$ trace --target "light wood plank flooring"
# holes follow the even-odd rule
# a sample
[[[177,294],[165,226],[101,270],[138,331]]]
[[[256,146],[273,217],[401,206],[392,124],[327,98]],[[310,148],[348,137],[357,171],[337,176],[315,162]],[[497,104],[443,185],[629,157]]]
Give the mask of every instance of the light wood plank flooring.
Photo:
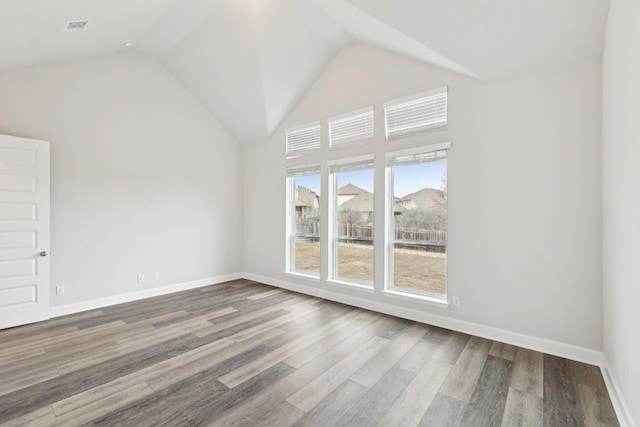
[[[600,371],[592,366],[488,340],[285,291],[246,280],[242,280],[63,317],[46,322],[0,331],[0,426],[92,425],[101,426],[448,426],[618,426]]]

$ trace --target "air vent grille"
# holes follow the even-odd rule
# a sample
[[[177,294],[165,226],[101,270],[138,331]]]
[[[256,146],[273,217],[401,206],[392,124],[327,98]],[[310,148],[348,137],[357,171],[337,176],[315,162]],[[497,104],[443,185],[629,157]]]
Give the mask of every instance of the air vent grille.
[[[64,29],[68,31],[83,30],[85,29],[89,22],[89,20],[85,20],[81,21],[69,21]]]

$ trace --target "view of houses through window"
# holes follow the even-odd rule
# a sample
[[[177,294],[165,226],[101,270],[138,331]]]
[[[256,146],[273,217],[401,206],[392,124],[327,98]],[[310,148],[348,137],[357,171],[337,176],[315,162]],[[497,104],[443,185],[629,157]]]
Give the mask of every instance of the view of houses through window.
[[[393,183],[393,207],[391,244],[393,249],[390,268],[392,289],[438,296],[446,295],[447,190],[447,168],[446,153],[435,157],[401,160],[396,163],[389,161]],[[374,271],[373,243],[374,225],[373,221],[374,201],[373,191],[374,173],[372,168],[349,170],[348,163],[333,173],[336,187],[334,205],[333,270],[330,274],[336,279],[372,284]],[[320,174],[295,176],[295,207],[294,270],[305,273],[320,275]]]

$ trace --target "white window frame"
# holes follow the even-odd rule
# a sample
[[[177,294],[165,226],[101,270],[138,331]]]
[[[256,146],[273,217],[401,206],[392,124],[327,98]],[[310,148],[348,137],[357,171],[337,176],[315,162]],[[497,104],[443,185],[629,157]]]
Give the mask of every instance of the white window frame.
[[[394,214],[395,204],[393,166],[386,166],[387,161],[392,158],[430,153],[443,150],[447,150],[447,161],[451,147],[451,142],[442,142],[405,150],[391,152],[387,152],[385,156],[385,237],[386,237],[384,258],[385,264],[385,274],[384,293],[387,295],[408,299],[440,303],[447,303],[448,299],[448,271],[445,272],[445,287],[446,291],[444,295],[438,295],[398,288],[394,287],[394,250],[396,241],[395,236],[395,227]],[[447,210],[447,223],[448,221],[448,208]],[[446,269],[448,270],[448,263]]]
[[[295,206],[295,195],[296,187],[295,182],[297,176],[306,176],[319,175],[322,180],[321,169],[321,164],[317,162],[296,166],[291,166],[287,167],[286,180],[286,228],[285,251],[285,273],[301,276],[312,279],[320,279],[321,269],[316,275],[310,272],[295,269],[295,239],[300,236],[296,229]],[[288,171],[291,168],[310,169],[317,169],[317,173],[302,174],[296,175],[290,175]]]
[[[329,191],[328,200],[329,204],[328,217],[329,253],[328,260],[328,276],[327,281],[334,284],[339,284],[363,288],[373,290],[375,281],[375,274],[372,282],[368,282],[355,279],[340,277],[337,272],[338,240],[337,232],[338,202],[338,184],[337,173],[331,173],[331,166],[346,166],[360,162],[367,161],[371,161],[372,165],[371,169],[373,173],[375,182],[375,158],[373,154],[361,156],[341,159],[328,162],[329,170],[328,178],[329,182]],[[373,197],[374,218],[375,216],[375,202],[376,196],[374,190]],[[372,269],[375,272],[375,257],[374,255]],[[375,219],[374,222],[373,236],[375,236]],[[375,244],[375,239],[371,244]]]

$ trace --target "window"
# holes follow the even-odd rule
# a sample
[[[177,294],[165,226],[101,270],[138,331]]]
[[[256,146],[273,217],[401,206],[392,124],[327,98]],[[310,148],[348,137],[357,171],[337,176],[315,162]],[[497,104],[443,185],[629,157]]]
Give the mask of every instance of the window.
[[[326,119],[326,129],[322,129],[325,119],[285,130],[286,154],[286,235],[285,272],[318,280],[319,286],[328,285],[349,286],[358,291],[380,293],[386,298],[411,298],[415,301],[444,304],[447,296],[447,189],[447,159],[451,143],[429,144],[424,132],[448,129],[447,111],[448,93],[445,87],[383,104],[385,133],[375,131],[376,107],[370,106]],[[417,147],[400,150],[387,142],[402,139],[401,147]]]
[[[307,165],[287,167],[287,227],[288,231],[287,248],[288,261],[287,266],[288,271],[311,275],[319,277],[320,271],[320,182],[320,163]]]
[[[319,149],[321,145],[321,127],[320,122],[315,122],[313,123],[289,129],[285,131],[286,139],[286,150],[287,158],[298,156],[307,152]]]
[[[421,132],[446,129],[447,125],[447,88],[445,87],[434,91],[390,102],[384,104],[386,137],[387,141],[389,141],[411,136]]]
[[[361,110],[334,117],[328,120],[330,147],[331,150],[339,149],[368,143],[372,142],[374,134],[374,110],[372,106]]]
[[[329,163],[330,173],[330,186],[332,190],[331,205],[331,230],[330,279],[372,286],[374,275],[373,235],[374,225],[374,185],[373,156],[367,156],[362,158],[338,161]]]
[[[387,289],[442,298],[446,296],[447,201],[447,149],[451,146],[447,143],[434,145],[429,149],[408,150],[403,152],[387,154],[388,204],[388,226],[389,236]]]

